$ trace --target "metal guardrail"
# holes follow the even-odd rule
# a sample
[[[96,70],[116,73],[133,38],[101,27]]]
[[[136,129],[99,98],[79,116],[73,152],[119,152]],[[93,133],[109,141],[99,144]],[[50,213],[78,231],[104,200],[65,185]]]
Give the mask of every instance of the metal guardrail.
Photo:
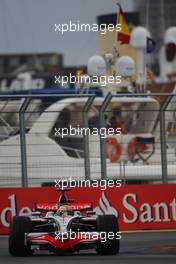
[[[104,100],[100,110],[100,127],[103,127],[105,122],[104,117],[104,113],[110,102],[113,97],[148,97],[163,96],[166,98],[165,99],[162,105],[161,105],[159,118],[160,120],[160,131],[161,149],[161,153],[162,177],[162,181],[163,183],[167,183],[167,174],[168,176],[167,169],[167,150],[165,124],[165,111],[168,105],[174,96],[176,96],[176,93],[134,93],[136,94],[123,93],[109,92]],[[105,145],[104,141],[100,137],[101,159],[101,169],[102,179],[107,179],[106,156],[105,158]]]
[[[28,179],[27,164],[26,139],[25,124],[25,120],[24,116],[30,103],[32,99],[45,98],[69,98],[74,97],[83,98],[87,98],[87,100],[84,107],[83,114],[83,123],[84,127],[88,127],[88,119],[87,115],[95,96],[94,94],[63,94],[42,94],[32,95],[29,94],[25,95],[0,95],[0,99],[23,99],[23,102],[20,108],[19,113],[20,138],[21,160],[21,183],[22,187],[28,187]],[[89,152],[88,135],[84,135],[85,157],[85,177],[86,179],[90,179],[90,169]]]
[[[24,95],[0,95],[0,100],[6,100],[23,99],[22,105],[19,110],[19,119],[20,141],[21,165],[21,184],[24,188],[28,186],[28,160],[26,148],[26,133],[25,114],[27,111],[30,104],[33,99],[68,98],[87,98],[84,105],[82,114],[83,126],[84,128],[88,128],[88,115],[95,98],[95,94],[64,94],[60,95],[56,94],[43,94],[39,95],[39,94],[34,95],[26,94]],[[109,104],[114,97],[128,97],[126,98],[135,97],[150,97],[163,96],[163,102],[160,107],[159,111],[160,133],[161,159],[162,177],[162,183],[168,183],[167,154],[167,148],[166,131],[165,122],[166,124],[165,116],[166,110],[173,97],[175,97],[176,93],[136,93],[134,94],[109,92],[105,98],[100,108],[99,117],[100,127],[105,127],[105,119],[104,115]],[[91,179],[91,174],[94,172],[91,172],[90,152],[89,145],[89,135],[85,134],[83,139],[84,147],[84,161],[85,179]],[[101,175],[101,179],[107,179],[107,171],[105,149],[105,143],[104,139],[100,136],[100,153]],[[123,164],[123,169],[125,172],[125,164]],[[121,170],[121,163],[120,168]]]

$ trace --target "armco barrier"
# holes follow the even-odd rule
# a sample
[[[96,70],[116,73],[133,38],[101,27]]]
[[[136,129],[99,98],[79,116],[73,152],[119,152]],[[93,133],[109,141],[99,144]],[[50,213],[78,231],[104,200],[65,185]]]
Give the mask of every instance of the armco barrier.
[[[115,187],[106,189],[104,191],[99,188],[73,188],[72,192],[68,193],[68,197],[73,198],[77,201],[93,202],[94,210],[99,214],[114,214],[118,217],[120,228],[120,230],[131,230],[154,229],[172,229],[176,228],[176,185],[172,184],[151,185],[126,185],[119,188]],[[30,214],[31,210],[35,202],[56,202],[58,198],[58,193],[56,192],[54,187],[45,187],[41,188],[0,188],[0,234],[7,234],[10,220],[12,215],[17,215],[15,214],[23,215]]]

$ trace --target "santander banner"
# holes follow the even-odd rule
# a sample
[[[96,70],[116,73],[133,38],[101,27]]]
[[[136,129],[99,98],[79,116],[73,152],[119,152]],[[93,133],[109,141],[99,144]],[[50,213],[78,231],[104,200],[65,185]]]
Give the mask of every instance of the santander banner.
[[[78,202],[93,202],[94,211],[98,214],[113,214],[118,218],[120,229],[121,231],[126,230],[158,229],[172,229],[176,228],[176,185],[172,184],[162,185],[151,185],[125,185],[119,188],[115,187],[106,189],[102,191],[100,188],[86,187],[73,188],[71,192],[68,192],[68,198],[74,199]],[[7,234],[11,217],[17,215],[30,215],[32,207],[34,209],[34,203],[38,203],[47,202],[52,203],[58,201],[59,196],[58,192],[56,192],[54,187],[45,187],[41,188],[0,188],[0,234]]]

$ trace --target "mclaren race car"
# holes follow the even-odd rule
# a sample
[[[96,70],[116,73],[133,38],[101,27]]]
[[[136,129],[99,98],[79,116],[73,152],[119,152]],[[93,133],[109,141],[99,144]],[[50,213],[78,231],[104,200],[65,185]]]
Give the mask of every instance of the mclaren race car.
[[[58,203],[35,203],[35,209],[30,217],[22,216],[14,216],[10,224],[9,243],[9,251],[12,256],[26,256],[31,254],[38,250],[47,250],[54,253],[59,254],[71,253],[83,249],[95,249],[98,254],[103,255],[113,255],[119,252],[121,234],[119,231],[117,219],[114,215],[94,215],[92,203],[82,202],[77,203],[72,200],[69,200],[65,194],[69,189],[62,189]]]

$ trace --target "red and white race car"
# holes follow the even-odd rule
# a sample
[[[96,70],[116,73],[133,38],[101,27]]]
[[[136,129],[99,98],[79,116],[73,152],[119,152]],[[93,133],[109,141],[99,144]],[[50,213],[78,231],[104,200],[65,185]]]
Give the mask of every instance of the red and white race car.
[[[48,250],[55,253],[69,253],[83,249],[95,249],[99,255],[113,255],[119,252],[121,233],[119,231],[117,219],[114,215],[96,215],[92,210],[92,203],[83,202],[77,203],[72,200],[69,200],[64,193],[69,189],[63,189],[58,203],[37,203],[35,206],[35,210],[30,217],[20,216],[14,216],[10,225],[9,244],[9,251],[12,256],[26,256],[33,253],[36,250]]]

